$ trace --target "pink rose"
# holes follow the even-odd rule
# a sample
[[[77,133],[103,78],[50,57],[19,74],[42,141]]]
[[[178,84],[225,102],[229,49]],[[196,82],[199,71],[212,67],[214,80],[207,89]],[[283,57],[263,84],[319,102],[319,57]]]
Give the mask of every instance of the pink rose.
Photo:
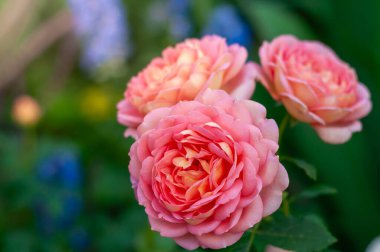
[[[139,140],[132,145],[130,153],[131,161],[129,167],[133,187],[140,205],[144,206],[152,228],[163,236],[172,238],[181,246],[190,250],[199,247],[217,249],[226,247],[238,241],[245,231],[257,223],[264,217],[271,214],[279,208],[282,200],[282,193],[287,187],[289,182],[287,172],[279,162],[279,158],[276,154],[278,147],[278,127],[274,120],[266,119],[266,109],[261,105],[251,100],[235,100],[222,90],[213,91],[209,89],[194,101],[181,102],[171,107],[156,109],[146,115],[142,124],[138,127]]]
[[[370,94],[366,87],[358,81],[355,71],[348,65],[338,58],[333,51],[321,43],[312,41],[300,41],[292,36],[280,36],[270,43],[266,42],[262,45],[259,52],[263,71],[261,81],[275,99],[283,103],[289,113],[298,120],[311,124],[323,140],[328,143],[337,144],[349,141],[353,132],[361,131],[361,124],[359,120],[370,112],[371,108]]]
[[[155,108],[171,106],[180,101],[187,100],[192,100],[201,92],[207,88],[218,89],[222,89],[226,91],[236,98],[250,98],[253,93],[255,85],[254,81],[255,69],[253,63],[246,63],[247,57],[247,53],[246,49],[236,44],[228,46],[223,38],[216,36],[206,36],[201,39],[190,39],[178,44],[174,47],[170,47],[164,50],[161,57],[153,59],[147,67],[136,76],[131,79],[127,86],[124,99],[118,105],[118,122],[130,128],[126,132],[126,136],[135,135],[135,130],[142,121],[144,116]]]

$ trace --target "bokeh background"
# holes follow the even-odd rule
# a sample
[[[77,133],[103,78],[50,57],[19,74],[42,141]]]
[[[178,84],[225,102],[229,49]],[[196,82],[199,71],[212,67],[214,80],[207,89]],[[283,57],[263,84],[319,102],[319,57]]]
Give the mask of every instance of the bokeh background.
[[[370,89],[374,106],[370,115],[363,120],[364,130],[344,145],[334,146],[323,143],[308,125],[294,123],[286,129],[281,149],[281,154],[304,159],[315,166],[318,172],[318,182],[336,189],[337,193],[310,200],[298,201],[291,206],[292,213],[310,213],[320,217],[338,240],[332,247],[338,251],[364,251],[370,242],[380,234],[380,108],[380,1],[374,0],[282,0],[233,0],[229,1],[193,0],[0,0],[0,251],[18,252],[33,251],[182,251],[173,242],[151,231],[144,212],[134,198],[128,175],[128,153],[132,140],[123,138],[124,128],[116,122],[116,104],[123,96],[126,82],[166,47],[189,37],[199,37],[205,34],[218,34],[227,38],[228,43],[238,43],[248,48],[252,60],[257,60],[257,49],[263,41],[285,33],[293,34],[303,39],[317,39],[332,47],[339,56],[355,68],[361,81]],[[272,100],[262,87],[258,86],[253,98],[266,105],[269,115],[279,123],[285,114],[284,109]],[[285,163],[292,179],[289,190],[291,194],[315,183],[290,164]]]

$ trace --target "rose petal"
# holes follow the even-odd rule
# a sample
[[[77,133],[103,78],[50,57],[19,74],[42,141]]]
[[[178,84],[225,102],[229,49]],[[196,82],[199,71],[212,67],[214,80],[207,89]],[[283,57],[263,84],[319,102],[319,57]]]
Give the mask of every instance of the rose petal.
[[[196,98],[196,100],[206,105],[211,105],[211,106],[223,100],[230,100],[230,98],[227,93],[221,90],[217,90],[207,89],[205,91]]]
[[[229,51],[231,55],[233,55],[230,67],[229,68],[226,72],[224,78],[224,82],[228,82],[233,78],[241,71],[248,56],[248,54],[247,50],[243,47],[236,44],[229,46]]]
[[[323,121],[327,124],[334,123],[332,122],[337,122],[346,116],[350,113],[350,110],[345,108],[333,107],[318,107],[312,110],[318,116],[323,119]]]
[[[145,116],[143,121],[138,128],[138,132],[140,136],[150,129],[157,127],[158,124],[161,119],[167,116],[168,116],[171,111],[169,108],[159,108],[155,110],[154,110]]]
[[[216,235],[211,233],[202,235],[197,237],[199,241],[202,248],[206,248],[217,249],[226,248],[226,247],[231,245],[238,241],[242,236],[243,232],[239,233],[227,233],[220,235]]]
[[[233,199],[238,196],[241,192],[241,191],[243,184],[240,180],[237,180],[230,189],[224,192],[223,193],[220,197],[216,202],[216,204],[224,204],[229,201]]]
[[[198,239],[195,238],[195,236],[191,235],[188,234],[183,236],[174,238],[177,244],[184,248],[188,250],[193,250],[199,247],[200,245]]]
[[[288,250],[287,250],[277,247],[270,245],[268,245],[265,250],[265,252],[293,252]]]
[[[185,225],[181,224],[176,224],[161,220],[150,216],[149,219],[150,225],[151,223],[152,230],[160,232],[161,235],[167,237],[179,237],[183,236],[187,233],[187,229]]]
[[[316,104],[318,101],[318,97],[317,95],[311,86],[303,80],[298,79],[291,77],[287,77],[290,86],[292,87],[294,95],[297,97],[304,103],[308,106],[312,106]]]
[[[260,197],[256,197],[256,199],[249,205],[245,208],[244,209],[241,217],[239,221],[230,231],[231,232],[243,232],[252,227],[256,224],[262,219],[263,213],[263,205],[262,201]]]
[[[266,118],[266,110],[264,106],[256,102],[249,100],[240,101],[245,104],[245,105],[249,110],[251,114],[251,118],[254,124],[257,126]]]
[[[282,194],[284,190],[288,187],[289,181],[288,175],[285,169],[281,164],[278,171],[278,172],[273,183],[273,184],[270,185],[264,188],[261,193],[260,193],[263,204],[263,217],[267,216],[271,214],[277,210],[281,204],[282,200]]]
[[[280,165],[279,161],[279,157],[275,155],[272,153],[268,153],[265,164],[263,167],[260,167],[259,174],[259,175],[261,178],[263,183],[263,187],[264,187],[271,184],[275,178],[278,172],[279,167]]]
[[[258,167],[258,160],[255,162],[257,162],[255,165],[249,158],[245,157],[244,160],[243,175],[243,188],[241,192],[242,195],[245,196],[250,194],[254,191],[257,186],[256,182],[256,178]]]
[[[309,123],[318,123],[322,125],[326,124],[325,123],[322,118],[319,117],[315,114],[309,111],[307,106],[300,100],[294,96],[293,96],[289,94],[281,94],[280,96],[283,103],[289,113],[295,118],[301,121]]]
[[[314,126],[314,128],[322,140],[326,142],[326,143],[335,144],[341,144],[346,142],[351,138],[352,134],[352,133],[361,131],[362,127],[360,122],[358,121],[353,122],[353,123],[345,125],[325,126]]]
[[[264,138],[269,139],[275,142],[276,143],[278,143],[279,135],[279,131],[277,123],[272,119],[267,119],[269,120],[264,120],[259,126],[259,127]]]
[[[293,94],[293,92],[291,88],[287,78],[284,73],[282,69],[283,67],[281,63],[281,61],[277,61],[277,67],[276,65],[275,70],[274,89],[277,94],[282,94],[284,93]]]
[[[255,67],[253,63],[247,63],[241,70],[237,76],[236,76],[223,86],[223,89],[230,93],[232,97],[236,98],[237,99],[250,99],[254,92],[256,84],[255,85],[255,80],[259,74],[256,67]]]
[[[217,220],[221,221],[229,217],[234,210],[235,212],[237,205],[238,205],[240,201],[240,197],[236,197],[227,203],[220,206],[215,210],[214,214],[214,218]]]
[[[197,225],[188,225],[187,228],[189,232],[193,234],[198,236],[207,233],[211,232],[215,229],[220,225],[220,221],[214,220],[213,219],[211,220],[205,221]]]
[[[347,117],[345,117],[343,121],[347,122],[351,122],[364,117],[371,111],[372,107],[372,103],[370,99],[370,93],[366,86],[362,85],[364,84],[359,84],[357,88],[358,92],[359,100],[354,106],[350,108],[351,112],[350,113]]]

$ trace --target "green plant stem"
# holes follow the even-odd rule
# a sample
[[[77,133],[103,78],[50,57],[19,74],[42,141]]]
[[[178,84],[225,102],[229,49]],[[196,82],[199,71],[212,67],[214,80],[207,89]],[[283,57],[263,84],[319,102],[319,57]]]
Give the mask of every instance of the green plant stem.
[[[286,114],[282,120],[279,127],[279,144],[280,146],[283,136],[283,135],[288,124],[290,120],[290,115],[288,114]]]
[[[290,203],[288,198],[285,198],[283,202],[283,211],[285,216],[288,217],[290,213],[290,209],[289,204]]]
[[[258,223],[252,228],[250,237],[247,248],[246,252],[250,252],[251,251],[251,247],[252,247],[255,236],[258,229],[260,225],[260,223]]]

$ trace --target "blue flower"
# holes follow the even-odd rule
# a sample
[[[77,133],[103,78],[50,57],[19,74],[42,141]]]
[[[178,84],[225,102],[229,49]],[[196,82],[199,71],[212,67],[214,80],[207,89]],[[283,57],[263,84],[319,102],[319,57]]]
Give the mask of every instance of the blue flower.
[[[88,232],[84,229],[79,227],[72,230],[69,235],[69,241],[71,248],[75,251],[82,251],[86,250],[89,246],[90,241]]]
[[[228,43],[231,44],[237,43],[243,46],[248,47],[253,43],[252,38],[253,37],[251,28],[248,24],[240,15],[237,10],[234,6],[227,4],[222,5],[214,9],[210,16],[206,25],[203,30],[202,34],[216,34],[226,38]]]
[[[82,210],[83,205],[83,201],[81,193],[82,177],[78,159],[74,153],[68,150],[58,150],[48,157],[44,159],[38,164],[36,172],[36,177],[39,189],[37,193],[34,208],[37,220],[38,227],[42,233],[50,235],[60,231],[70,229],[74,225]]]
[[[81,176],[79,163],[77,158],[73,152],[65,150],[57,150],[54,154],[47,158],[41,161],[37,168],[37,178],[43,183],[50,185],[58,186],[63,188],[70,189],[78,189],[81,185]]]
[[[170,0],[166,1],[153,1],[148,10],[149,16],[147,21],[149,22],[149,27],[153,33],[157,32],[163,32],[165,27],[169,28],[168,32],[175,40],[179,41],[184,39],[190,36],[193,30],[193,25],[191,21],[190,14],[190,0]]]
[[[93,71],[98,69],[104,65],[111,62],[123,62],[130,52],[130,44],[128,39],[129,35],[126,13],[124,12],[124,8],[120,0],[67,0],[74,16],[75,28],[77,34],[83,43],[82,66],[89,71]]]
[[[169,22],[170,32],[173,37],[178,40],[182,40],[189,36],[193,30],[193,26],[190,19],[190,0],[169,0],[168,6],[169,16],[170,17]]]
[[[80,195],[67,193],[51,190],[50,193],[43,193],[39,194],[35,202],[34,207],[34,211],[36,216],[37,224],[39,229],[43,234],[50,235],[54,234],[58,232],[67,230],[74,226],[75,223],[81,212],[83,203]]]

